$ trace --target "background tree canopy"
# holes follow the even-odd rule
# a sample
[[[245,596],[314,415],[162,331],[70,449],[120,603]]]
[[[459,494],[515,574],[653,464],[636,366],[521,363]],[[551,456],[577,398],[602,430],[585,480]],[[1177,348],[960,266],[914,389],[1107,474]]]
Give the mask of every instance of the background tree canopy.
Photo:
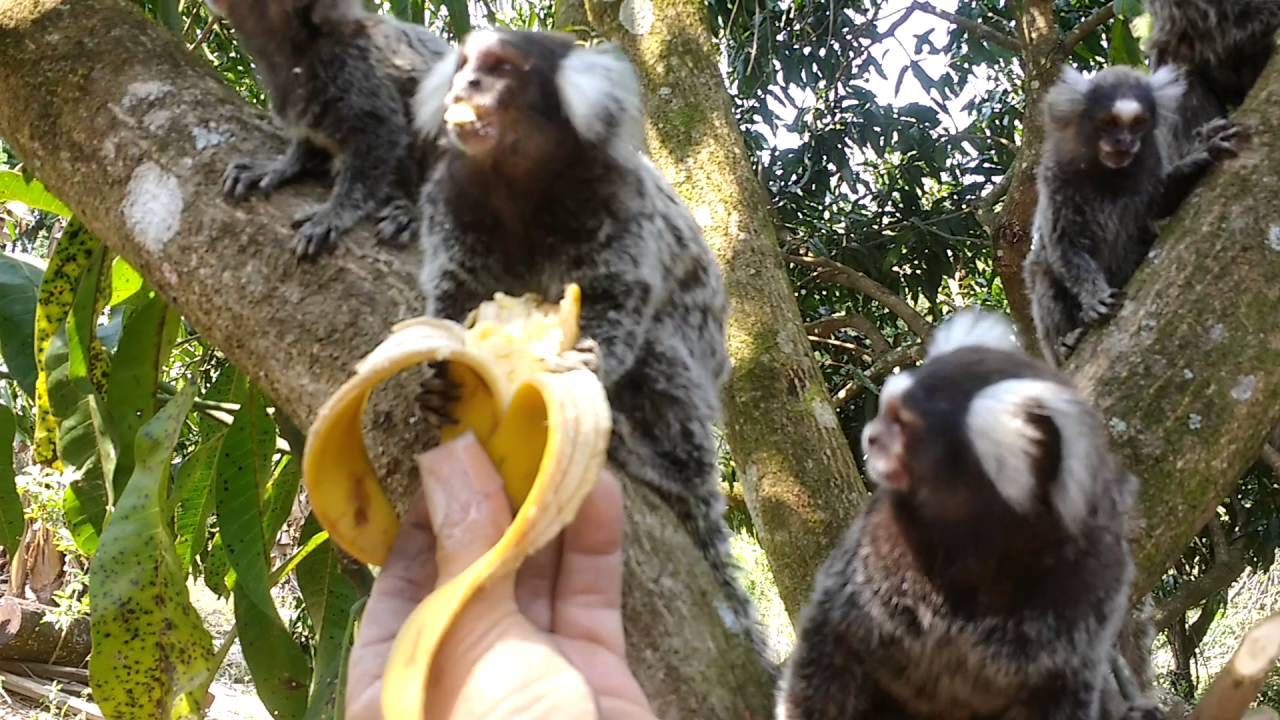
[[[1039,103],[1063,62],[1085,70],[1146,62],[1139,45],[1147,26],[1140,0],[852,0],[841,2],[737,0],[634,2],[629,8],[655,24],[640,36],[620,27],[618,3],[394,0],[366,5],[457,39],[475,26],[559,29],[620,43],[646,78],[654,159],[694,208],[725,268],[740,323],[729,331],[736,376],[727,393],[725,478],[743,556],[783,657],[815,566],[866,497],[855,465],[860,427],[875,414],[878,387],[888,374],[919,362],[932,327],[957,307],[978,304],[1009,312],[1025,331],[1029,321],[1021,282],[1042,132]],[[154,56],[121,45],[96,55],[92,26],[45,17],[50,1],[0,8],[0,127],[0,356],[0,434],[14,461],[0,463],[0,534],[12,600],[103,647],[132,632],[132,668],[88,661],[92,699],[107,717],[193,716],[219,670],[226,679],[235,639],[261,703],[279,718],[329,718],[339,711],[344,659],[371,575],[340,556],[308,513],[297,463],[309,415],[346,366],[267,361],[268,347],[316,345],[305,323],[251,306],[241,328],[209,311],[220,282],[177,259],[150,257],[123,232],[106,197],[128,183],[103,153],[67,152],[103,144],[148,158],[168,150],[164,134],[146,128],[171,122],[175,109],[153,109],[143,125],[125,120],[132,108],[76,110],[89,70],[23,61],[33,27],[65,21],[86,69],[206,64],[245,102],[265,109],[267,101],[232,30],[196,0],[139,0],[133,4],[167,35],[153,42]],[[1150,523],[1140,558],[1161,639],[1163,683],[1188,701],[1203,691],[1202,645],[1241,611],[1230,590],[1243,575],[1267,576],[1280,541],[1280,451],[1256,443],[1280,417],[1265,409],[1220,443],[1223,456],[1200,463],[1231,476],[1196,483],[1187,500]],[[734,692],[751,681],[728,656],[711,673],[723,683],[723,717],[767,707],[768,691]],[[641,678],[671,717],[689,716],[678,669]],[[125,0],[66,3],[65,12],[96,20],[128,18]],[[309,298],[304,272],[270,259],[249,266]],[[198,585],[231,602],[222,624],[191,605],[186,589]],[[412,289],[398,274],[381,293],[386,308],[412,306]],[[1178,496],[1180,477],[1155,471],[1147,503]],[[62,656],[62,639],[32,659],[80,666],[91,643]],[[218,198],[191,195],[192,211],[232,223]],[[193,123],[239,111],[193,104],[176,108]],[[211,248],[199,262],[222,262],[212,229],[192,229],[189,240]],[[243,232],[277,233],[261,206],[249,212]],[[251,284],[225,265],[225,295],[240,298]],[[343,350],[353,360],[385,329],[375,326]],[[166,633],[144,633],[160,607],[170,607]],[[752,305],[772,311],[759,331],[745,327]],[[674,57],[693,69],[683,83],[662,69]],[[1280,283],[1272,282],[1242,290],[1262,304]],[[708,193],[694,184],[700,174],[728,180]],[[199,153],[223,141],[191,129]],[[76,57],[49,41],[47,58]],[[106,191],[73,179],[96,176]],[[771,350],[749,355],[768,336]],[[781,420],[762,417],[766,401]]]

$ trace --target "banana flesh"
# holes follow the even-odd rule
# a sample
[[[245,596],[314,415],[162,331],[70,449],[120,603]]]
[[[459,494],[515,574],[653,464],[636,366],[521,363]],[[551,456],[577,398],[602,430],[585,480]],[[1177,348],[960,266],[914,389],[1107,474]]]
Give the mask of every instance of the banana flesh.
[[[610,412],[605,390],[593,372],[558,361],[577,341],[581,298],[578,286],[569,284],[559,305],[540,302],[535,296],[513,297],[499,294],[476,309],[463,325],[433,318],[416,318],[395,325],[390,336],[356,365],[356,373],[321,407],[310,429],[303,460],[304,479],[317,519],[338,546],[364,563],[383,564],[399,529],[399,520],[372,468],[361,432],[361,416],[371,393],[381,383],[412,365],[442,362],[459,393],[448,414],[457,422],[442,429],[442,441],[471,430],[501,473],[516,516],[498,543],[468,569],[425,598],[398,633],[383,677],[383,716],[390,718],[422,718],[432,658],[449,625],[476,591],[491,580],[515,572],[524,559],[554,539],[575,516],[604,465],[611,429]]]

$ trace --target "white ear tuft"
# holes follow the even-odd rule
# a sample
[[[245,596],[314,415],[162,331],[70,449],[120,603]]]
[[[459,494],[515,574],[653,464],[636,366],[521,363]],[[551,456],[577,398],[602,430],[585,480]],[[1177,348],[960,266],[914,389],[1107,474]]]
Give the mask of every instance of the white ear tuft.
[[[1032,509],[1038,492],[1033,464],[1044,450],[1043,443],[1048,441],[1030,418],[1034,415],[1043,415],[1057,427],[1061,462],[1049,493],[1053,507],[1067,528],[1076,531],[1088,516],[1094,496],[1099,492],[1100,458],[1105,456],[1105,438],[1100,433],[1089,406],[1069,387],[1050,381],[1022,378],[1002,381],[985,388],[974,397],[966,414],[965,426],[976,456],[997,490],[1015,510],[1026,513]]]
[[[1153,72],[1150,77],[1150,82],[1158,113],[1162,119],[1176,118],[1178,114],[1178,109],[1187,87],[1186,81],[1183,77],[1181,69],[1173,65],[1164,65]]]
[[[996,313],[969,308],[961,310],[955,313],[942,323],[932,335],[927,358],[935,357],[965,347],[986,347],[1003,350],[1019,350],[1012,325],[1004,316]]]
[[[461,50],[456,47],[443,56],[420,83],[413,101],[413,126],[422,138],[436,135],[442,127],[445,108],[445,100],[461,61]]]
[[[556,77],[557,88],[565,115],[580,137],[588,143],[602,143],[613,149],[639,151],[644,148],[643,110],[639,80],[631,63],[610,44],[591,48],[575,47],[562,61]]]
[[[1063,65],[1058,80],[1048,93],[1044,104],[1047,121],[1051,124],[1058,125],[1072,122],[1083,110],[1086,96],[1091,86],[1091,81],[1070,65]]]

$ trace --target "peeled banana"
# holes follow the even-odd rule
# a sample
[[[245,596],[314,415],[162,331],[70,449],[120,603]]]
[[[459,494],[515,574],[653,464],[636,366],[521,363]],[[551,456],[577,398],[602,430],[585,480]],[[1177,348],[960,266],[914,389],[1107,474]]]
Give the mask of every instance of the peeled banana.
[[[467,570],[426,597],[398,633],[383,678],[382,715],[389,718],[422,718],[432,656],[451,623],[475,591],[494,578],[515,572],[525,558],[550,542],[572,521],[604,465],[611,428],[607,395],[593,371],[563,361],[578,340],[581,296],[577,285],[568,285],[559,304],[541,302],[536,296],[511,297],[500,293],[477,308],[463,325],[440,319],[418,318],[397,324],[389,337],[357,364],[355,374],[321,407],[310,429],[303,460],[304,481],[317,519],[341,548],[363,562],[382,565],[397,534],[400,522],[371,467],[361,432],[362,412],[374,388],[413,364],[442,362],[459,393],[448,414],[457,422],[442,429],[442,442],[469,430],[475,434],[502,476],[515,512],[514,520],[497,544]]]

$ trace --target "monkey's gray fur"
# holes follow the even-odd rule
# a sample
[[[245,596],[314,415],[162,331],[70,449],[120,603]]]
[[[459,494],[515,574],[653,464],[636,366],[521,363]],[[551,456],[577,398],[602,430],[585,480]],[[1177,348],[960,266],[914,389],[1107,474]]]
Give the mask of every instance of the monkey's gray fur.
[[[1223,117],[1242,103],[1274,52],[1277,32],[1280,28],[1280,0],[1147,0],[1146,7],[1152,18],[1152,31],[1147,43],[1153,67],[1175,66],[1181,69],[1188,85],[1175,121],[1166,123],[1160,134],[1165,149],[1175,159],[1193,150],[1198,141],[1194,134],[1196,130],[1212,120]]]
[[[366,11],[360,0],[206,0],[210,8],[229,19],[246,50],[253,56],[276,117],[291,139],[285,154],[275,159],[241,159],[230,164],[224,175],[224,194],[238,201],[253,192],[270,192],[305,175],[328,168],[335,174],[329,201],[295,216],[295,249],[299,256],[312,257],[329,247],[353,225],[377,213],[377,239],[399,245],[413,240],[417,214],[412,200],[423,179],[427,158],[413,148],[410,119],[412,97],[428,70],[450,49],[447,43],[423,27]]]
[[[1137,482],[1111,453],[1104,424],[1063,375],[1026,355],[1014,344],[1012,327],[1000,316],[965,310],[939,328],[923,366],[889,378],[882,390],[879,415],[862,433],[869,477],[880,486],[856,522],[820,569],[811,601],[802,613],[794,653],[786,665],[778,699],[778,720],[1098,720],[1112,651],[1126,609],[1133,567],[1123,522],[1134,501]],[[1124,718],[1159,718],[1150,704],[1123,707]]]
[[[1158,237],[1154,222],[1173,213],[1203,176],[1218,160],[1234,156],[1242,131],[1224,118],[1205,126],[1203,143],[1176,163],[1167,163],[1152,133],[1175,113],[1184,85],[1175,68],[1165,67],[1148,76],[1127,67],[1112,67],[1088,79],[1068,67],[1046,98],[1046,138],[1038,178],[1038,203],[1034,219],[1032,245],[1024,269],[1039,343],[1045,359],[1057,367],[1071,354],[1087,328],[1112,316],[1122,303],[1122,291]]]
[[[643,124],[640,88],[632,66],[611,47],[575,47],[571,36],[548,33],[476,31],[424,81],[416,106],[415,124],[425,136],[438,138],[443,149],[421,196],[424,260],[420,281],[430,315],[459,320],[496,291],[559,298],[568,282],[580,284],[582,295],[581,329],[614,412],[609,461],[627,478],[646,484],[660,495],[687,528],[725,590],[735,630],[749,635],[763,659],[765,650],[751,601],[733,574],[712,427],[720,413],[720,391],[730,371],[724,337],[727,303],[721,273],[693,217],[660,173],[642,153]],[[459,99],[479,114],[471,124],[445,126],[445,108]]]

